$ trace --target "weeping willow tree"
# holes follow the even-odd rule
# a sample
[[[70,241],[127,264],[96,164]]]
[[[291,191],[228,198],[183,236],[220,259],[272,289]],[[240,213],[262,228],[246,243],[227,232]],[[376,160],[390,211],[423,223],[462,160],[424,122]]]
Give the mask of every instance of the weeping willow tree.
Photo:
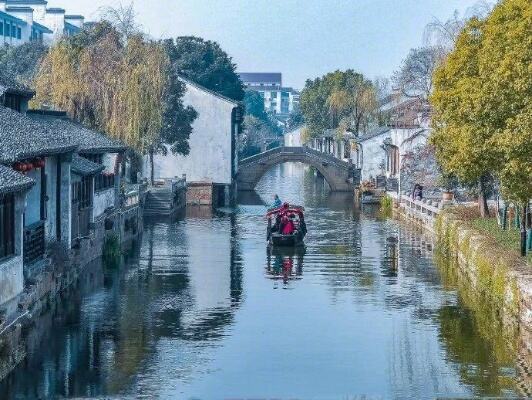
[[[77,35],[63,40],[53,47],[42,62],[36,81],[36,102],[57,109],[65,110],[74,119],[91,127],[105,132],[112,137],[122,141],[142,154],[149,153],[159,140],[163,126],[165,91],[168,82],[169,60],[162,45],[145,39],[141,34],[134,34],[124,40],[116,29],[108,22],[101,22]]]

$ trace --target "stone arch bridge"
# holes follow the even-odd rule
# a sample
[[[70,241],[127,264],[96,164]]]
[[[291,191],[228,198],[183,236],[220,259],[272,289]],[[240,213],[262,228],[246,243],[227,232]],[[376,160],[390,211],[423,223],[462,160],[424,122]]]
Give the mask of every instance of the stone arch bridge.
[[[323,176],[329,185],[332,191],[341,191],[345,192],[353,190],[354,184],[358,184],[360,177],[360,170],[354,168],[353,164],[339,159],[331,155],[327,154],[305,147],[278,147],[241,160],[240,159],[237,177],[238,190],[245,191],[254,190],[255,186],[267,170],[275,165],[287,162],[301,162],[315,167]]]

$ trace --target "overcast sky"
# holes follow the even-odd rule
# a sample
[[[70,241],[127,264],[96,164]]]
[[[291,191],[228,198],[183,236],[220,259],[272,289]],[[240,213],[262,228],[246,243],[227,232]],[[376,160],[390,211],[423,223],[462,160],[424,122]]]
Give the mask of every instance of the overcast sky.
[[[145,31],[155,38],[194,35],[217,41],[238,65],[238,70],[244,72],[282,72],[284,85],[302,88],[306,79],[315,77],[336,69],[352,68],[365,74],[369,77],[388,76],[396,69],[410,48],[422,45],[423,30],[426,24],[436,18],[445,20],[456,10],[462,13],[477,0],[136,0],[134,4],[140,23]],[[97,19],[99,7],[120,4],[115,0],[48,0],[48,7],[64,7],[68,14],[82,14],[91,19]]]

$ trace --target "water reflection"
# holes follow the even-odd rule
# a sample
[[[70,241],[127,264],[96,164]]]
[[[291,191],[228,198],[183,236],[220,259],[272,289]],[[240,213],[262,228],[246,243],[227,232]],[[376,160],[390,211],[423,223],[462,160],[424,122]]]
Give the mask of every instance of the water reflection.
[[[215,212],[193,209],[184,220],[148,222],[138,252],[130,254],[120,269],[107,270],[95,264],[75,289],[43,315],[26,335],[27,359],[0,384],[0,398],[115,397],[122,398],[332,398],[360,395],[381,398],[419,398],[515,395],[515,352],[509,351],[495,324],[482,310],[468,301],[453,272],[434,266],[431,240],[420,231],[381,217],[375,207],[354,208],[349,194],[330,194],[325,183],[310,169],[292,163],[271,170],[259,184],[258,193],[240,200],[238,209]],[[308,230],[305,248],[267,251],[265,238],[264,205],[277,192],[283,200],[305,205]]]
[[[267,256],[266,277],[275,281],[282,280],[285,286],[285,289],[289,281],[300,280],[303,274],[303,264],[305,251],[305,247],[293,248],[282,248],[268,247],[267,252]]]

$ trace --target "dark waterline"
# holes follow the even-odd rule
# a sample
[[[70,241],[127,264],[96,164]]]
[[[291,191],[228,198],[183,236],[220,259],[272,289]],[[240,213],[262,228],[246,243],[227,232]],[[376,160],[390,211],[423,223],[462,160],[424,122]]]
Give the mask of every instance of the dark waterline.
[[[454,288],[444,284],[422,234],[392,220],[382,220],[375,209],[356,210],[347,195],[328,193],[325,183],[310,169],[298,164],[285,164],[269,171],[257,188],[258,193],[241,196],[237,209],[211,213],[196,209],[186,219],[172,223],[162,222],[148,223],[137,252],[131,253],[120,270],[106,270],[96,263],[75,292],[42,318],[28,337],[28,358],[0,384],[0,399],[75,397],[157,398],[346,398],[360,394],[380,398],[418,398],[514,395],[515,368],[511,356],[484,339]],[[307,208],[308,237],[305,251],[266,252],[262,201],[270,201],[274,191],[284,200],[302,204]]]

